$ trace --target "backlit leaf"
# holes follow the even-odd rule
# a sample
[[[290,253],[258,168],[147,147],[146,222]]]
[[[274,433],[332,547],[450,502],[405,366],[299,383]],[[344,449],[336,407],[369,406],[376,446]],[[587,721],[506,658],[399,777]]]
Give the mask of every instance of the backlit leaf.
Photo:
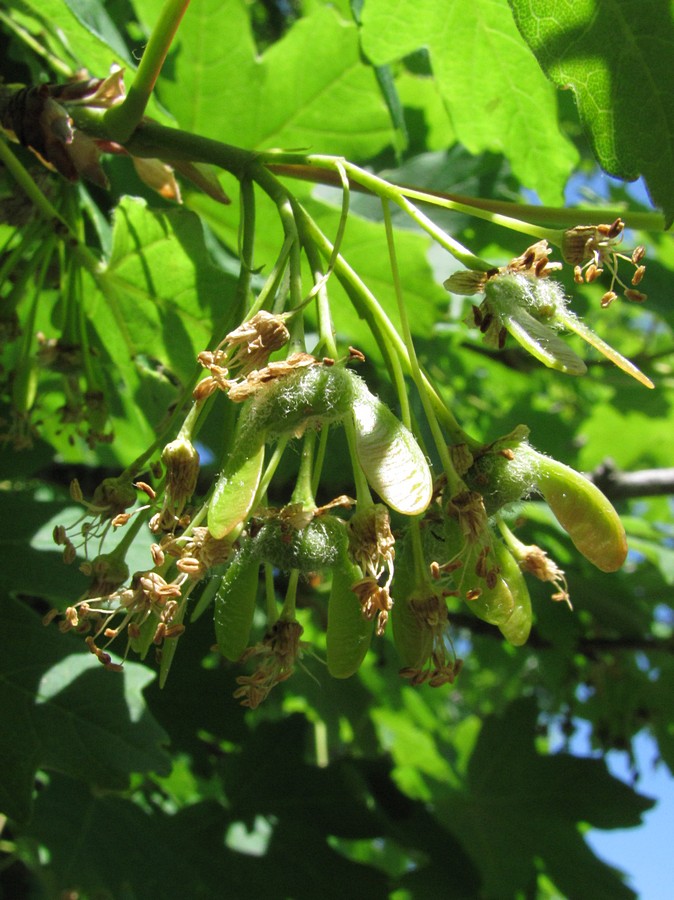
[[[510,0],[517,25],[549,78],[559,87],[573,89],[581,119],[599,163],[609,174],[629,181],[644,176],[654,203],[663,207],[668,226],[674,219],[674,191],[671,175],[674,164],[674,95],[671,89],[671,60],[674,53],[674,25],[671,2],[636,3],[607,0],[598,4],[592,0]]]
[[[366,0],[363,13],[362,39],[364,52],[374,64],[381,65],[399,59],[421,47],[428,47],[432,69],[457,138],[474,154],[488,150],[505,153],[522,183],[535,190],[545,202],[558,202],[570,168],[577,157],[574,148],[560,133],[557,122],[557,110],[554,95],[516,28],[506,0],[475,0],[467,11],[465,4],[447,3],[442,0],[401,0],[393,5],[387,0]]]

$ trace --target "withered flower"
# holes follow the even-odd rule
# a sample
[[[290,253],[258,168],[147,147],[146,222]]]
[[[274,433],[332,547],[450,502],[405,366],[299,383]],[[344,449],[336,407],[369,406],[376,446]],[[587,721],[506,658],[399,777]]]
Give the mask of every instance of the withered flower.
[[[390,528],[390,520],[388,508],[382,504],[375,504],[356,512],[347,523],[349,539],[349,554],[365,574],[364,577],[350,588],[360,600],[363,617],[372,621],[376,616],[376,634],[381,636],[384,632],[393,603],[390,593],[390,589],[394,574],[395,540]]]
[[[553,601],[564,602],[572,609],[565,573],[558,566],[553,560],[549,558],[546,552],[536,545],[526,545],[508,531],[506,537],[507,544],[522,571],[532,575],[541,581],[551,583],[556,590],[552,595]]]
[[[239,382],[231,382],[228,391],[228,396],[235,402],[243,402],[254,395],[268,384],[276,379],[285,377],[298,368],[305,368],[322,364],[322,361],[305,352],[298,352],[290,355],[288,359],[269,363],[264,369],[251,371],[245,379]]]
[[[301,656],[302,646],[301,637],[303,630],[300,624],[294,619],[279,619],[274,625],[261,642],[248,649],[241,658],[241,663],[253,659],[258,660],[255,672],[249,676],[239,676],[236,680],[239,687],[234,693],[234,697],[241,700],[241,705],[254,709],[264,701],[274,686],[288,679],[293,673],[295,664]]]
[[[449,624],[446,601],[440,594],[433,592],[425,592],[409,600],[410,609],[420,629],[431,633],[431,651],[427,659],[419,665],[404,667],[400,672],[401,676],[410,680],[413,685],[427,683],[432,687],[439,687],[448,683],[452,684],[462,668],[462,660],[457,658],[451,643],[447,639]]]
[[[262,310],[227,335],[223,343],[231,350],[228,365],[230,369],[237,369],[239,377],[265,366],[272,352],[282,347],[288,342],[290,335],[285,323],[288,315],[275,315]]]
[[[393,607],[393,601],[389,593],[388,587],[380,586],[374,577],[367,576],[352,585],[351,589],[358,599],[361,606],[361,611],[364,619],[371,621],[376,618],[375,633],[379,636],[383,636],[390,612]]]
[[[522,274],[537,278],[545,278],[553,272],[562,268],[562,264],[557,262],[550,262],[549,257],[552,251],[546,240],[541,240],[527,248],[521,255],[510,260],[506,266],[496,267],[487,271],[471,270],[461,270],[452,274],[443,284],[448,291],[456,294],[468,296],[484,292],[487,281],[501,276],[511,274]]]
[[[617,218],[612,224],[577,226],[565,232],[561,250],[566,261],[574,265],[574,277],[577,283],[585,282],[590,283],[603,274],[604,268],[608,269],[611,279],[609,290],[605,292],[602,298],[602,307],[607,307],[617,297],[614,288],[617,283],[622,287],[626,298],[634,302],[644,302],[648,296],[634,288],[642,280],[646,267],[641,264],[645,254],[645,248],[640,245],[629,255],[618,252],[616,248],[622,240],[625,225],[622,219]],[[632,287],[628,287],[618,275],[619,260],[624,260],[635,267],[635,272],[632,278]]]

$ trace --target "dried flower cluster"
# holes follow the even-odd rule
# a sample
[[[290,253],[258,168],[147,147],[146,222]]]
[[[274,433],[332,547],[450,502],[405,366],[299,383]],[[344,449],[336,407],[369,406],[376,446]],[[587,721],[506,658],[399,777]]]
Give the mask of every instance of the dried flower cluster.
[[[260,643],[249,648],[239,662],[243,663],[255,659],[257,663],[254,673],[249,676],[239,676],[236,680],[239,687],[234,693],[234,697],[241,700],[241,705],[254,709],[265,700],[272,688],[286,680],[292,675],[296,663],[301,656],[302,648],[301,636],[304,630],[296,620],[279,619]]]
[[[361,603],[363,616],[369,621],[376,620],[376,635],[383,635],[393,604],[390,594],[390,590],[394,575],[395,540],[391,531],[389,513],[385,506],[377,504],[355,514],[348,523],[350,554],[366,575],[351,587]]]
[[[611,276],[610,288],[603,295],[601,304],[605,309],[616,299],[617,295],[614,289],[616,283],[623,288],[624,296],[632,302],[643,303],[648,296],[635,288],[642,280],[645,273],[645,267],[642,263],[646,249],[641,245],[636,247],[630,256],[620,253],[616,249],[622,240],[625,225],[622,219],[618,218],[613,223],[594,226],[576,226],[565,233],[562,249],[564,260],[574,265],[574,278],[577,283],[591,283],[601,276],[606,268]],[[630,263],[635,269],[631,282],[632,287],[628,287],[618,275],[618,266],[621,259]]]
[[[217,390],[225,391],[234,402],[242,402],[271,380],[282,376],[295,367],[316,364],[316,360],[308,354],[293,354],[286,360],[267,365],[270,355],[288,342],[289,332],[285,325],[286,316],[261,311],[228,334],[215,351],[204,351],[198,355],[198,362],[211,373],[197,385],[194,394],[196,400],[203,400]],[[231,371],[236,374],[230,378]]]

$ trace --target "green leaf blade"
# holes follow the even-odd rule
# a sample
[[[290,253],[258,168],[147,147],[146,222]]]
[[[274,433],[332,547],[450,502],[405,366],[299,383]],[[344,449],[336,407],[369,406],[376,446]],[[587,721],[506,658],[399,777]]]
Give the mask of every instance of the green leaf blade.
[[[41,628],[39,620],[27,606],[5,599],[3,606],[3,627],[0,631],[0,706],[3,711],[3,726],[0,736],[0,766],[13,776],[0,790],[0,806],[5,814],[22,823],[29,818],[32,807],[33,784],[37,769],[42,766],[110,788],[124,787],[131,772],[140,771],[168,772],[171,764],[162,746],[166,739],[165,733],[144,707],[141,692],[154,676],[146,667],[133,663],[127,664],[123,675],[104,671],[96,659],[85,650],[74,653],[71,639],[51,629]]]
[[[210,257],[205,244],[202,224],[194,214],[184,209],[162,211],[149,209],[143,201],[126,196],[116,209],[112,252],[103,277],[115,303],[115,331],[120,332],[132,355],[143,353],[165,365],[185,383],[197,372],[196,358],[198,353],[207,347],[212,339],[213,323],[233,314],[234,279],[218,268]],[[103,302],[110,303],[109,295]],[[96,323],[96,310],[92,315]]]
[[[600,165],[609,174],[627,181],[644,176],[653,202],[663,208],[668,228],[674,219],[674,187],[670,176],[674,165],[674,95],[671,90],[671,61],[674,55],[674,25],[670,3],[655,1],[638,3],[613,1],[597,4],[589,0],[571,4],[560,0],[509,0],[517,25],[547,75],[557,87],[573,89],[581,119]]]
[[[247,7],[239,0],[193,0],[176,38],[175,81],[160,80],[157,90],[182,127],[197,133],[251,149],[300,149],[364,158],[374,155],[396,141],[395,130],[378,86],[375,73],[361,60],[357,27],[327,7],[319,7],[296,22],[280,40],[259,54],[254,42]],[[213,33],[218,35],[217,42],[210,39]]]
[[[364,51],[374,64],[382,65],[403,57],[420,46],[428,46],[433,71],[457,137],[473,154],[489,150],[503,152],[509,159],[520,182],[537,191],[544,202],[559,203],[566,179],[577,158],[576,150],[559,131],[554,94],[517,30],[505,0],[476,0],[467,16],[462,4],[447,4],[438,0],[427,0],[422,4],[409,0],[398,2],[393,10],[387,0],[368,0],[363,13],[362,39]]]

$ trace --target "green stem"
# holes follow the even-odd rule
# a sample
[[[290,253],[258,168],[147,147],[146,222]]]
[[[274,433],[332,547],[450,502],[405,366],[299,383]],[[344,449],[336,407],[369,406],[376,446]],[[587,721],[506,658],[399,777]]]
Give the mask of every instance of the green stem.
[[[316,441],[316,431],[309,431],[304,435],[299,470],[295,486],[290,502],[299,504],[305,509],[313,509],[316,505],[312,488],[314,456]]]
[[[195,399],[181,426],[177,439],[180,440],[193,441],[198,420],[208,398],[202,399]]]
[[[285,235],[281,249],[272,269],[250,310],[250,318],[267,306],[269,297],[274,298],[279,290],[286,267],[291,248],[294,242],[292,235]]]
[[[467,215],[478,218],[511,230],[526,234],[539,240],[545,239],[554,244],[559,245],[563,232],[555,229],[548,229],[496,211],[447,198],[432,196],[425,192],[409,188],[399,188],[400,194],[405,197]]]
[[[320,432],[319,443],[314,464],[313,477],[311,487],[312,496],[316,496],[318,489],[323,466],[327,450],[330,431],[330,425],[325,425]]]
[[[299,569],[292,569],[289,574],[288,586],[281,614],[281,618],[285,620],[291,620],[295,618],[296,600],[296,596],[300,573]]]
[[[409,533],[412,543],[412,550],[414,574],[414,581],[416,589],[426,589],[431,585],[431,581],[428,567],[426,563],[424,552],[419,519],[415,518],[410,522]]]
[[[135,478],[145,469],[146,465],[158,449],[166,443],[167,435],[174,433],[177,423],[185,414],[185,407],[191,397],[194,386],[197,380],[196,375],[193,382],[185,386],[169,417],[159,430],[156,438],[148,448],[129,465],[124,470],[121,477]],[[180,430],[181,435],[183,432],[183,428],[187,428],[189,438],[194,438],[197,431],[197,421],[203,408],[199,401],[194,401]],[[214,398],[210,397],[204,402],[208,403]],[[156,493],[159,499],[160,490]],[[194,524],[194,517],[191,523]]]
[[[42,290],[56,242],[55,236],[49,236],[34,258],[39,265],[33,288],[33,297],[26,320],[23,326],[24,331],[21,355],[26,357],[30,355],[32,343],[34,338],[36,318]]]
[[[253,510],[260,503],[260,499],[265,495],[278,466],[285,451],[289,438],[284,436],[280,438],[263,474],[258,487],[254,501],[251,507]]]
[[[166,0],[158,21],[154,27],[144,51],[136,74],[125,99],[121,104],[107,110],[103,118],[111,139],[118,142],[125,142],[133,133],[141,121],[169,49],[181,20],[189,4],[189,0]]]
[[[82,352],[80,328],[79,299],[77,295],[76,278],[78,268],[69,257],[63,259],[61,287],[64,308],[63,321],[61,327],[60,341],[66,346],[77,347],[81,357]]]
[[[125,144],[125,148],[133,155],[213,164],[222,168],[239,178],[255,169],[256,173],[264,171],[255,153],[211,139],[197,136],[181,130],[160,125],[154,122],[143,121]],[[73,108],[72,115],[77,124],[77,117],[81,116],[81,127],[88,131],[93,129],[99,133],[94,136],[108,137],[102,122],[89,111],[85,118],[83,108]],[[284,190],[271,173],[266,174],[278,185],[277,194]]]
[[[326,278],[321,265],[321,257],[312,241],[308,237],[303,227],[301,216],[297,216],[298,233],[311,268],[316,288],[316,296],[319,334],[320,338],[319,345],[328,356],[336,360],[338,353],[334,337],[334,331],[328,295],[326,288]]]
[[[359,315],[366,321],[385,359],[390,359],[391,354],[397,353],[407,370],[411,373],[411,365],[405,344],[378,301],[341,255],[337,255],[334,265],[335,275],[341,283]],[[463,431],[453,414],[439,396],[424,374],[422,380],[437,416],[451,438],[451,443],[467,443],[471,448],[478,449],[482,444]],[[306,229],[306,233],[325,259],[331,259],[333,252],[333,248],[329,241],[304,209],[299,207],[299,227]]]
[[[403,337],[413,374],[415,366],[418,368],[407,315],[407,310],[404,302],[397,261],[389,203],[386,199],[382,198],[381,203],[383,212],[389,258],[395,294],[403,333]],[[401,420],[406,427],[411,430],[411,419],[409,402],[399,357],[393,353],[392,358],[394,379],[401,410]]]
[[[367,188],[382,199],[387,199],[399,206],[424,230],[439,244],[467,268],[488,271],[493,268],[493,264],[476,256],[438,226],[405,197],[402,190],[395,185],[346,161],[339,159],[339,164],[353,180]],[[308,156],[306,161],[310,164],[316,163],[323,166],[327,164],[336,165],[335,157]],[[422,192],[418,192],[421,197],[427,196]]]
[[[100,391],[100,384],[93,363],[93,357],[89,337],[89,322],[83,301],[82,280],[82,272],[79,267],[75,267],[72,273],[74,284],[74,293],[72,299],[77,320],[78,340],[80,347],[82,366],[85,376],[88,391]]]
[[[453,210],[500,224],[497,220],[480,215],[480,211],[501,215],[512,223],[505,226],[518,231],[524,231],[523,227],[515,227],[515,222],[522,226],[529,224],[531,229],[524,232],[540,239],[545,238],[557,245],[557,241],[554,236],[580,224],[585,225],[609,223],[620,217],[625,219],[628,227],[637,230],[659,232],[665,230],[662,213],[633,211],[621,205],[609,207],[555,207],[526,204],[509,201],[473,198],[430,191],[419,192],[411,188],[400,188],[403,194],[412,198],[416,195],[423,194],[417,198],[422,202]],[[547,230],[544,226],[557,225],[559,230]],[[522,218],[513,218],[513,213]]]
[[[382,203],[391,267],[396,293],[403,337],[409,360],[412,377],[418,391],[448,483],[452,495],[456,492],[461,481],[452,462],[426,387],[416,353],[399,276],[392,223],[388,203],[385,199]],[[406,403],[408,421],[402,420],[407,427],[412,428],[409,419],[409,409]]]
[[[276,204],[286,240],[289,245],[289,274],[290,309],[300,310],[303,302],[302,291],[301,246],[298,230],[296,205],[294,199],[278,179],[258,164],[251,162],[249,171],[252,178],[270,198]],[[303,316],[297,315],[291,321],[291,336],[290,347],[295,350],[305,350]]]
[[[234,297],[234,312],[228,307],[224,310],[220,321],[213,332],[216,337],[214,342],[217,346],[225,337],[224,331],[232,321],[239,322],[245,320],[250,298],[255,236],[256,214],[254,189],[253,184],[249,177],[243,176],[240,181],[241,220],[240,233],[240,269]]]
[[[373,502],[368,483],[364,473],[358,461],[356,450],[356,443],[355,426],[351,416],[347,416],[344,422],[344,428],[348,446],[354,478],[354,483],[356,490],[356,501],[359,510],[365,509],[373,505]]]
[[[276,601],[276,593],[275,589],[273,567],[269,564],[265,564],[264,568],[265,578],[265,600],[267,624],[267,628],[271,629],[279,617],[278,605]]]
[[[403,196],[492,222],[497,222],[491,214],[497,214],[503,217],[498,224],[529,234],[540,239],[546,236],[546,226],[557,225],[561,231],[583,224],[587,225],[609,223],[619,217],[627,219],[627,226],[636,230],[659,232],[664,231],[664,222],[661,213],[631,211],[622,204],[608,207],[551,207],[510,201],[478,198],[427,189],[421,191],[411,186],[395,185]],[[339,186],[339,177],[333,172],[336,157],[324,157],[330,167],[321,171],[316,164],[309,166],[306,159],[298,158],[298,154],[271,152],[262,157],[271,170],[280,175],[311,182]],[[369,193],[373,193],[353,177],[351,187]]]

